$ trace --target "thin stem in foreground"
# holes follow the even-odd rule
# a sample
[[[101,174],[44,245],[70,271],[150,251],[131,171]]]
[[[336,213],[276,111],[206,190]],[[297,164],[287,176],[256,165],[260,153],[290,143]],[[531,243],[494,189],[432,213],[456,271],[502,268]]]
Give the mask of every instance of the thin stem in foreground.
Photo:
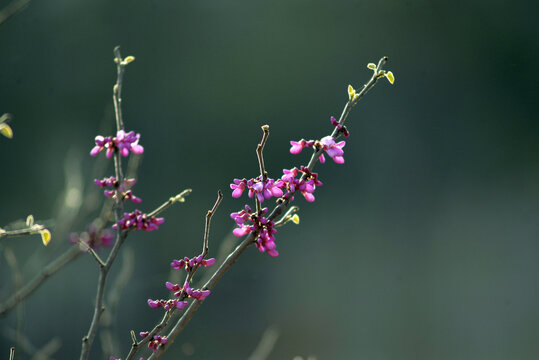
[[[50,263],[36,276],[29,282],[6,300],[0,304],[0,317],[5,315],[12,309],[27,298],[45,282],[45,280],[52,276],[64,266],[77,258],[82,253],[78,247],[75,246],[70,248],[62,255]]]

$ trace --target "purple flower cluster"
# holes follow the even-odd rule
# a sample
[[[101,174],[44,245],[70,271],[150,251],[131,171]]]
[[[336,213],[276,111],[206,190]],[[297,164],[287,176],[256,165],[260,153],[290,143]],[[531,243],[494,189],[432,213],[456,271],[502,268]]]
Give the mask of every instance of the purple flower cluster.
[[[175,297],[180,297],[185,298],[190,297],[202,301],[208,296],[210,295],[211,291],[209,290],[192,289],[186,281],[183,288],[177,284],[173,284],[169,282],[166,282],[166,288],[173,292]],[[156,300],[148,299],[147,302],[150,307],[156,309],[162,307],[167,311],[172,308],[176,308],[181,310],[187,306],[188,302],[184,300],[173,299],[163,300]]]
[[[156,300],[148,299],[148,305],[152,308],[156,309],[162,307],[167,311],[174,307],[180,310],[184,308],[188,305],[188,301],[181,301],[177,299],[162,300]]]
[[[253,198],[255,194],[261,204],[264,200],[268,200],[272,197],[279,197],[283,196],[282,188],[284,184],[279,180],[276,181],[273,179],[268,178],[264,180],[261,175],[259,177],[252,179],[234,179],[233,184],[230,185],[230,188],[234,190],[232,194],[233,198],[239,198],[247,188],[249,198]]]
[[[133,194],[132,190],[128,189],[136,183],[136,179],[124,179],[121,184],[114,176],[110,176],[112,177],[101,179],[103,180],[95,179],[94,182],[98,187],[111,187],[115,190],[104,190],[104,195],[110,198],[116,199],[116,194],[120,192],[122,201],[124,201],[127,199],[131,200],[134,203],[139,203],[143,200],[141,198],[137,197]]]
[[[191,289],[188,282],[185,282],[183,289],[177,284],[173,284],[169,282],[166,282],[166,286],[169,290],[174,292],[174,296],[177,297],[181,296],[182,290],[187,296],[201,301],[205,299],[206,297],[210,295],[211,291],[209,290]]]
[[[164,218],[157,218],[153,216],[148,216],[147,214],[143,214],[140,210],[136,210],[131,213],[124,213],[124,218],[118,221],[118,223],[112,226],[115,230],[119,226],[121,230],[134,229],[139,230],[150,231],[157,230],[159,225],[160,225],[164,222]]]
[[[332,136],[326,136],[319,140],[308,140],[302,139],[299,141],[290,141],[291,146],[290,153],[295,154],[299,154],[304,148],[309,147],[314,147],[317,149],[323,149],[335,162],[341,164],[345,162],[343,156],[344,152],[342,149],[347,142],[343,141],[336,143]],[[337,127],[340,126],[339,130],[348,135],[348,131],[342,125],[337,122]],[[319,158],[321,163],[325,163],[325,157],[322,153]]]
[[[87,229],[87,230],[81,233],[74,233],[70,234],[69,239],[70,243],[77,244],[83,242],[89,247],[93,249],[97,249],[101,247],[109,247],[113,245],[114,241],[114,237],[113,233],[109,230],[104,230],[98,226],[91,224]]]
[[[168,340],[166,336],[161,336],[156,334],[152,337],[154,338],[150,340],[148,344],[148,348],[152,349],[154,353],[157,352],[157,349],[159,345],[167,343]],[[150,332],[141,332],[139,333],[142,338],[148,337],[149,333]]]
[[[142,146],[138,144],[140,138],[140,134],[136,134],[132,131],[126,133],[124,130],[119,130],[115,137],[110,136],[104,137],[100,135],[95,138],[96,146],[92,149],[90,153],[92,156],[96,156],[100,152],[106,148],[106,157],[111,158],[114,152],[118,150],[122,156],[127,157],[130,151],[135,154],[142,154],[144,150]]]
[[[269,210],[266,208],[262,209],[260,216],[254,214],[251,208],[246,204],[244,210],[230,214],[231,218],[235,221],[238,226],[233,232],[234,236],[241,237],[257,231],[258,235],[255,241],[255,246],[262,252],[264,252],[273,257],[279,256],[276,248],[275,239],[273,234],[277,232],[274,226],[274,222],[262,216]]]
[[[188,272],[197,266],[201,266],[206,267],[213,265],[215,262],[215,258],[203,259],[203,253],[197,256],[190,259],[187,256],[180,260],[174,259],[170,264],[174,269],[179,270],[183,268]]]
[[[302,166],[301,169],[293,168],[289,170],[285,169],[283,171],[284,174],[281,179],[285,185],[286,193],[283,197],[293,200],[293,194],[299,190],[307,201],[312,202],[316,199],[313,194],[317,186],[322,186],[323,184],[318,179],[318,174],[316,173],[310,172],[308,168]],[[299,178],[295,178],[300,174],[302,174]]]

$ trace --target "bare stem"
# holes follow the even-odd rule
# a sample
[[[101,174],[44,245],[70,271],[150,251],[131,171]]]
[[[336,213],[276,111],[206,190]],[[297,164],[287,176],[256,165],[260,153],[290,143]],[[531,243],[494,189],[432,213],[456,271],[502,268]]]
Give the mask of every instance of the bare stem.
[[[14,360],[15,350],[15,348],[13,347],[10,348],[10,353],[9,360]]]
[[[122,63],[122,59],[119,45],[114,48],[115,61],[117,66],[117,81],[113,88],[113,98],[115,113],[116,125],[118,131],[124,129],[123,119],[121,106],[122,100],[121,96],[122,92],[123,77],[125,65]]]
[[[0,304],[0,317],[5,315],[12,309],[32,294],[36,290],[51,276],[63,267],[78,257],[81,253],[80,249],[76,246],[72,246],[65,253],[50,263],[36,276],[27,284],[6,300]]]
[[[204,233],[203,250],[202,254],[204,258],[207,254],[209,249],[209,236],[210,226],[211,220],[217,208],[221,202],[223,198],[223,194],[221,190],[218,190],[218,193],[216,201],[212,209],[207,212],[206,216],[205,231]]]
[[[269,125],[265,125],[261,127],[263,131],[263,136],[260,143],[257,146],[257,147],[256,151],[259,164],[260,172],[261,175],[263,180],[267,180],[267,173],[265,170],[263,155],[263,150],[266,142],[269,136]]]
[[[0,238],[7,237],[14,237],[27,235],[36,234],[43,230],[46,230],[46,227],[43,225],[36,224],[27,228],[14,230],[3,230],[5,229],[0,230]]]
[[[192,191],[192,189],[186,189],[177,195],[171,198],[153,211],[147,215],[149,217],[155,216],[162,212],[176,202],[181,202],[185,201],[185,196],[189,195]]]

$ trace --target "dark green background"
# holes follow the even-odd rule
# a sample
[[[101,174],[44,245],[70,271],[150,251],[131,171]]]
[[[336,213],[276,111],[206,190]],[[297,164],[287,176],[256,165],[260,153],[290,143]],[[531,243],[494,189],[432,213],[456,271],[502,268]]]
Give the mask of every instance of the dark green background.
[[[277,234],[279,258],[271,258],[250,248],[217,286],[165,359],[247,359],[267,326],[279,328],[280,337],[270,359],[291,359],[297,355],[328,359],[537,359],[539,355],[539,229],[538,54],[537,3],[533,1],[295,1],[102,1],[49,0],[31,2],[28,8],[0,26],[0,111],[13,113],[14,139],[0,138],[0,226],[33,214],[38,220],[58,224],[59,196],[65,187],[64,164],[70,158],[87,193],[94,190],[95,165],[108,165],[107,176],[113,172],[101,153],[97,160],[88,156],[95,136],[113,133],[112,88],[116,76],[111,49],[120,44],[124,55],[137,56],[125,73],[124,112],[127,129],[139,132],[145,151],[134,193],[143,198],[141,209],[148,211],[186,187],[195,190],[186,203],[166,211],[166,222],[157,232],[132,234],[126,244],[134,250],[135,269],[113,321],[121,352],[112,355],[124,357],[130,343],[129,330],[148,330],[163,314],[146,306],[146,298],[165,298],[170,260],[199,253],[206,211],[212,206],[218,188],[226,195],[214,220],[210,242],[213,253],[234,225],[228,214],[241,208],[247,198],[233,199],[228,188],[232,178],[254,177],[259,172],[254,150],[266,123],[272,132],[264,154],[270,175],[277,178],[283,169],[307,163],[308,154],[289,155],[289,140],[320,138],[330,132],[329,115],[339,115],[347,98],[346,85],[360,86],[372,75],[365,65],[387,55],[397,81],[393,87],[383,80],[354,109],[347,124],[351,134],[345,149],[345,165],[329,162],[316,168],[324,185],[317,190],[314,205],[299,198],[301,225],[281,228]],[[39,289],[23,308],[24,333],[38,349],[56,335],[64,341],[55,359],[78,359],[80,340],[89,325],[98,271],[92,258],[84,255]],[[14,250],[26,280],[68,247],[67,238],[54,233],[50,248],[42,249],[38,236],[1,240],[0,300],[13,290],[12,277],[3,255],[6,248]],[[14,343],[8,332],[17,326],[16,311],[0,321],[0,352],[5,358]],[[98,212],[77,216],[72,230],[81,231]],[[90,358],[108,359],[97,340]],[[184,354],[185,342],[194,347],[194,355]]]

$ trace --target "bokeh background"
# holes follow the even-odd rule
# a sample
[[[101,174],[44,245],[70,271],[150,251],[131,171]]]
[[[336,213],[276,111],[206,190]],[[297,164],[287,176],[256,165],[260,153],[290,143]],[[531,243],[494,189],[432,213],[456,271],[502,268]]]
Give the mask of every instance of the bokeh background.
[[[283,169],[307,163],[308,154],[289,155],[289,140],[321,138],[331,130],[329,116],[339,116],[347,98],[346,85],[360,86],[372,75],[365,65],[387,55],[396,79],[394,87],[382,80],[353,110],[347,123],[351,135],[345,148],[345,165],[329,162],[316,168],[324,185],[317,190],[313,205],[299,198],[301,225],[279,228],[277,259],[249,248],[206,301],[164,359],[247,359],[268,327],[280,334],[269,359],[291,359],[295,356],[328,359],[538,359],[539,355],[539,227],[539,151],[538,95],[539,31],[536,23],[537,1],[348,1],[344,0],[228,1],[104,1],[51,0],[30,2],[28,7],[0,25],[0,113],[13,113],[14,139],[0,138],[0,227],[23,219],[30,213],[53,228],[53,242],[45,249],[37,236],[0,241],[0,301],[13,292],[13,277],[4,255],[13,251],[26,281],[67,248],[69,231],[80,231],[99,214],[100,193],[94,189],[93,177],[113,174],[102,153],[97,160],[88,156],[95,136],[113,133],[112,86],[116,77],[112,51],[115,44],[137,59],[126,70],[123,98],[126,128],[140,132],[143,155],[134,192],[144,200],[139,208],[148,211],[185,188],[194,189],[187,202],[166,211],[166,222],[157,232],[132,234],[112,273],[109,286],[131,258],[134,269],[108,328],[116,353],[103,353],[104,342],[97,338],[90,358],[124,357],[130,345],[129,330],[147,331],[163,314],[146,306],[146,299],[167,297],[164,282],[171,278],[169,263],[172,259],[199,254],[205,214],[215,201],[217,188],[226,195],[213,221],[210,244],[214,257],[234,225],[228,214],[241,208],[248,198],[232,199],[229,188],[232,178],[255,177],[258,171],[255,150],[263,124],[270,124],[271,135],[264,154],[270,175],[278,178]],[[6,358],[11,346],[20,346],[16,358],[28,358],[56,337],[62,341],[52,359],[78,359],[80,341],[90,323],[98,271],[93,258],[83,255],[49,280],[21,307],[0,320],[0,353]],[[65,208],[65,189],[70,188],[71,207]],[[24,336],[22,346],[15,336],[17,327]]]

